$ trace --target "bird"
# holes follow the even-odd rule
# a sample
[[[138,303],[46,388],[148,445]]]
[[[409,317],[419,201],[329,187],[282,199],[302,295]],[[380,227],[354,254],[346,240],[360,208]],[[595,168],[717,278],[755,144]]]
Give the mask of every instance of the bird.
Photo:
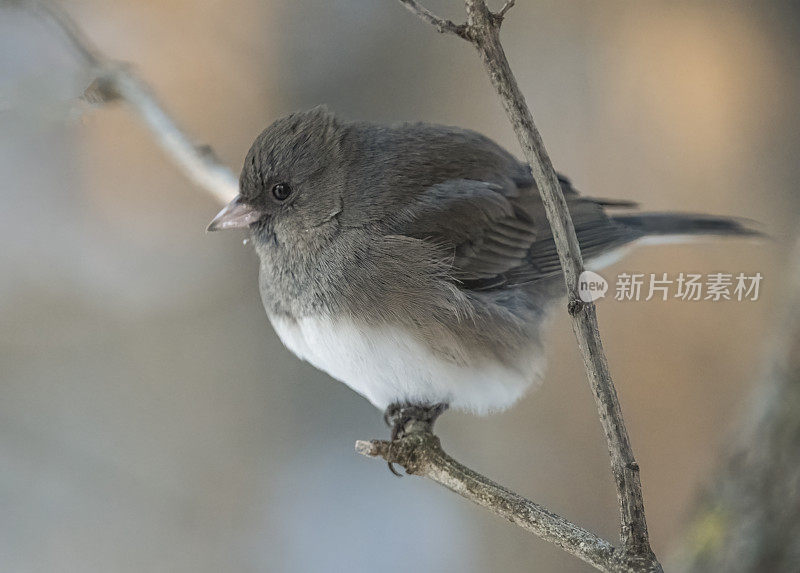
[[[247,228],[260,261],[259,286],[265,311],[277,335],[292,353],[350,387],[382,411],[395,439],[402,436],[404,425],[413,417],[433,422],[447,407],[482,415],[507,409],[544,377],[544,337],[550,311],[566,293],[561,266],[540,195],[528,165],[485,136],[471,130],[416,121],[389,125],[340,119],[324,105],[283,116],[258,135],[245,158],[239,181],[239,194],[209,223],[207,231]],[[691,235],[759,235],[741,219],[700,214],[638,212],[634,202],[597,199],[580,195],[565,176],[558,177],[586,264],[605,260],[641,239]]]

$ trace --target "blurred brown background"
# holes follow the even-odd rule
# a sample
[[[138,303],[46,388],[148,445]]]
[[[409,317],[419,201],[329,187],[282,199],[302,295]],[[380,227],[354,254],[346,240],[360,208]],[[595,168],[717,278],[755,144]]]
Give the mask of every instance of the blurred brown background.
[[[588,566],[426,481],[393,478],[383,465],[354,455],[353,440],[387,435],[379,413],[361,397],[289,355],[269,327],[257,293],[255,255],[234,234],[206,236],[202,230],[219,206],[183,178],[128,109],[119,105],[79,114],[74,101],[90,77],[68,54],[57,31],[17,8],[0,10],[0,397],[0,562],[3,570],[19,572],[414,571],[589,571]],[[602,330],[642,474],[653,546],[664,558],[678,546],[698,488],[708,480],[731,431],[746,413],[779,291],[786,248],[797,221],[800,136],[800,12],[792,2],[561,1],[518,2],[503,30],[506,49],[557,167],[590,195],[634,199],[650,210],[672,209],[744,216],[759,220],[775,239],[760,243],[735,240],[642,248],[604,272],[761,272],[765,277],[759,302],[599,302]],[[388,121],[421,119],[478,129],[518,153],[512,132],[472,49],[461,41],[438,35],[391,0],[70,1],[61,3],[108,56],[134,63],[171,112],[200,141],[209,143],[236,172],[255,134],[279,115],[325,102],[346,118]],[[559,312],[553,322],[547,383],[505,414],[484,418],[448,413],[438,428],[452,455],[599,534],[616,539],[617,509],[603,438],[566,316]],[[434,10],[461,19],[460,1],[430,1]]]

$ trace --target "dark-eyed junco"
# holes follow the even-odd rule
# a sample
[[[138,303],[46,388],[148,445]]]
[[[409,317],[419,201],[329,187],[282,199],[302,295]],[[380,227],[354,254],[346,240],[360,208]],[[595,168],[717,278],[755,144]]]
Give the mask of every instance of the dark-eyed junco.
[[[247,155],[241,175],[240,194],[212,220],[209,230],[249,227],[260,262],[260,290],[267,313],[279,337],[293,353],[351,387],[381,409],[411,404],[426,408],[441,404],[482,414],[509,407],[543,375],[541,329],[549,306],[565,293],[559,260],[539,194],[527,166],[483,135],[464,129],[419,123],[388,125],[337,120],[324,106],[280,118],[258,136]],[[645,236],[685,234],[752,235],[739,221],[719,217],[679,214],[632,214],[608,216],[605,207],[632,208],[632,203],[603,201],[580,196],[565,178],[560,179],[585,260],[590,261]]]

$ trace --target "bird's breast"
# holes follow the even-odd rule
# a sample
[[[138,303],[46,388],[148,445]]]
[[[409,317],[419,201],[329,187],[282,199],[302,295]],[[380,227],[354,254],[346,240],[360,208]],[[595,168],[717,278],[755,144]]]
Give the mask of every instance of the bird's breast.
[[[521,353],[511,366],[483,357],[470,364],[459,364],[434,351],[412,333],[398,327],[359,324],[346,318],[314,317],[293,318],[271,314],[270,318],[276,332],[286,347],[299,357],[344,383],[381,409],[395,402],[430,403],[446,402],[455,408],[483,413],[505,409],[514,403],[532,383],[540,379],[543,362],[541,354],[532,349],[530,354]]]

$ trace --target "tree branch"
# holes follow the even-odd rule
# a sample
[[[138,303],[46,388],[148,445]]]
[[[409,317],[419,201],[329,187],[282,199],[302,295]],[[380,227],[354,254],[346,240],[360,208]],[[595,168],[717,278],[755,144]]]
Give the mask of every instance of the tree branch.
[[[392,442],[376,440],[356,442],[356,452],[369,457],[379,457],[391,463],[403,466],[409,474],[424,476],[540,537],[559,546],[567,552],[590,564],[601,571],[629,573],[654,570],[649,560],[618,550],[611,543],[576,525],[564,518],[496,483],[453,459],[441,447],[440,440],[432,432],[431,423],[420,420],[410,420],[405,427],[402,438]]]
[[[750,400],[750,404],[737,430],[729,441],[726,455],[696,504],[683,549],[675,560],[676,570],[695,573],[728,571],[747,572],[797,571],[800,554],[800,515],[797,502],[800,483],[800,396],[800,235],[798,235],[786,263],[787,283],[774,299],[781,302],[774,323],[764,347],[768,350],[762,374]]]
[[[507,13],[515,4],[515,0],[507,0],[500,10],[497,12],[497,16],[501,19],[505,17]]]
[[[415,0],[400,0],[401,3],[410,11],[422,19],[435,27],[438,32],[443,33],[450,33],[466,39],[465,33],[466,25],[458,25],[449,20],[439,17],[420,4]]]
[[[460,36],[468,40],[477,50],[517,136],[543,202],[564,274],[568,298],[568,309],[607,442],[620,510],[620,533],[622,554],[639,563],[639,570],[661,571],[661,567],[650,547],[638,466],[635,460],[600,336],[595,306],[580,299],[577,281],[584,268],[580,248],[571,217],[553,166],[524,97],[511,70],[499,38],[502,20],[515,2],[510,0],[496,14],[490,11],[484,0],[465,0],[467,23],[460,26],[449,23],[448,28],[454,27],[464,32]],[[441,20],[416,2],[400,0],[408,8],[441,31]],[[534,528],[527,529],[539,534]]]
[[[194,143],[165,110],[147,84],[137,77],[129,65],[109,60],[99,51],[66,13],[54,4],[45,0],[24,0],[20,3],[56,26],[63,35],[81,63],[96,73],[96,78],[85,94],[87,100],[105,102],[123,99],[139,116],[151,132],[161,147],[181,169],[187,177],[221,203],[227,203],[238,194],[238,177],[218,159],[210,147]]]

